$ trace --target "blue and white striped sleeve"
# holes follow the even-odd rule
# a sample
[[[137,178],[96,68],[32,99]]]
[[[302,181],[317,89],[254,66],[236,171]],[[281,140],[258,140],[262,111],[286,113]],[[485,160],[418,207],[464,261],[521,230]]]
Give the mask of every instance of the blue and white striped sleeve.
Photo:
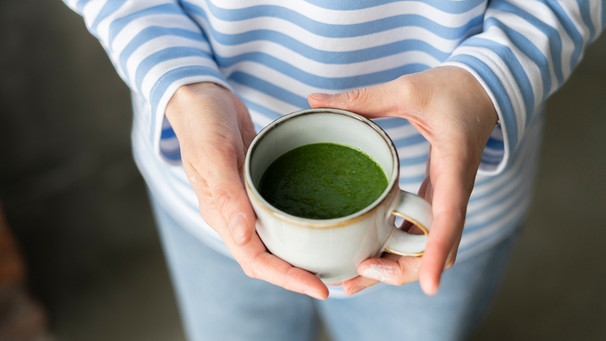
[[[165,108],[170,98],[179,86],[190,83],[205,81],[213,82],[229,87],[214,61],[209,44],[203,31],[184,12],[176,0],[64,0],[68,6],[83,17],[89,31],[98,39],[110,58],[120,77],[126,82],[130,89],[143,97],[149,102],[152,109],[150,120],[150,135],[153,141],[159,141]]]
[[[492,0],[485,14],[482,32],[467,39],[456,49],[446,63],[463,67],[472,73],[480,82],[491,97],[499,116],[500,126],[496,128],[487,147],[491,152],[485,154],[480,169],[486,174],[497,173],[505,167],[509,157],[521,141],[525,131],[543,102],[563,84],[580,61],[584,50],[603,30],[606,19],[604,0],[588,0],[566,1]]]

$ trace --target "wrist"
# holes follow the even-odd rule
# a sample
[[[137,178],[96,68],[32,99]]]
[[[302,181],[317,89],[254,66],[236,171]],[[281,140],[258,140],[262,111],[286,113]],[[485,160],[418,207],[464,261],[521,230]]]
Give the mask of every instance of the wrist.
[[[461,80],[461,82],[458,88],[463,91],[473,95],[473,102],[479,108],[478,113],[482,114],[482,120],[488,124],[488,125],[493,127],[499,123],[499,117],[494,102],[481,81],[476,75],[465,67],[457,66],[443,66],[441,67],[456,69],[461,76],[457,78]]]

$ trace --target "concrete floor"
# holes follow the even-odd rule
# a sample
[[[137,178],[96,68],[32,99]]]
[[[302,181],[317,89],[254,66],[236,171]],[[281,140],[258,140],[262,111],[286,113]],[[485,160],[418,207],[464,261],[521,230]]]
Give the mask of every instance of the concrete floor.
[[[0,109],[0,194],[10,222],[22,244],[30,270],[29,277],[32,293],[47,306],[56,340],[164,340],[178,341],[184,339],[142,181],[131,159],[129,140],[131,118],[127,87],[121,83],[97,42],[84,30],[81,18],[70,12],[60,1],[22,0],[0,2]],[[496,304],[472,340],[606,340],[606,244],[606,138],[606,36],[588,51],[584,62],[567,84],[549,102],[549,115],[541,168],[532,210]]]

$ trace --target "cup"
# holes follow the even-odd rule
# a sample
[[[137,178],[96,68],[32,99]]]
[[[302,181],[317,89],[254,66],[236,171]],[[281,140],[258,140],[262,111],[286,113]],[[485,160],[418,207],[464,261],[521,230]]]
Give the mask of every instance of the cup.
[[[259,236],[269,251],[292,265],[314,273],[326,284],[335,285],[357,276],[357,267],[365,259],[379,256],[384,252],[407,256],[421,256],[424,251],[432,219],[430,203],[415,195],[399,189],[399,158],[394,144],[385,132],[373,122],[359,115],[347,111],[331,109],[307,109],[288,114],[272,122],[258,134],[247,151],[244,168],[245,187],[257,217],[256,229]],[[298,217],[279,210],[261,196],[258,186],[265,171],[274,160],[294,148],[313,143],[333,143],[348,146],[363,152],[372,158],[384,171],[388,184],[382,194],[370,205],[350,215],[329,219],[314,219]],[[417,226],[424,234],[411,234],[398,228],[395,222],[397,216]]]

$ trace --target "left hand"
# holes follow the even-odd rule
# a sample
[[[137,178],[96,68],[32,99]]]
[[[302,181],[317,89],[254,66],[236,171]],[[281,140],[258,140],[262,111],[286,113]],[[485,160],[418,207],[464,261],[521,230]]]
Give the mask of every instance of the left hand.
[[[370,118],[387,117],[399,117],[407,119],[431,144],[427,168],[426,177],[418,193],[432,204],[433,222],[423,257],[403,257],[387,254],[380,258],[371,258],[361,263],[358,268],[360,276],[342,283],[346,293],[354,294],[380,281],[394,285],[401,285],[418,280],[424,292],[429,295],[435,294],[438,290],[442,272],[454,264],[463,229],[467,206],[474,184],[482,153],[497,121],[497,114],[492,102],[485,90],[471,74],[462,68],[447,66],[434,68],[421,72],[404,76],[383,84],[334,95],[311,94],[308,99],[312,107],[329,107],[352,111]]]
[[[246,150],[255,136],[255,130],[247,108],[239,98],[229,90],[216,84],[203,82],[184,85],[177,90],[167,105],[166,114],[179,140],[183,168],[197,197],[201,216],[219,235],[234,258],[248,276],[266,281],[292,291],[305,294],[320,299],[325,299],[328,295],[328,288],[314,275],[301,269],[296,268],[268,252],[255,230],[255,215],[245,190],[242,177],[242,172]]]

